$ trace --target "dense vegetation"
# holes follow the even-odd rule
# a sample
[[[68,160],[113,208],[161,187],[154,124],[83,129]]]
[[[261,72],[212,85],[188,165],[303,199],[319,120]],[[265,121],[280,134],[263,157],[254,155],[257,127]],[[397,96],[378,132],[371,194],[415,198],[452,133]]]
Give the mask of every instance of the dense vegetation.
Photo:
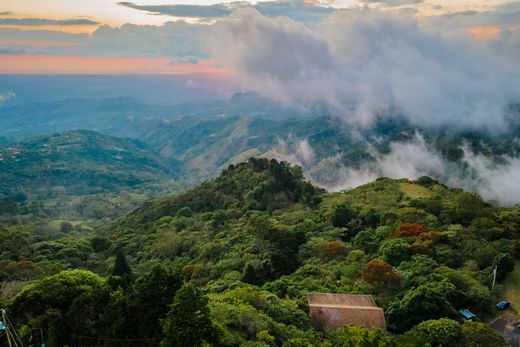
[[[146,195],[161,192],[170,192],[176,188],[175,178],[180,177],[181,169],[176,160],[166,161],[149,149],[142,143],[135,140],[114,138],[89,131],[73,131],[49,136],[35,137],[0,147],[0,214],[23,215],[80,216],[88,218],[95,218],[101,215],[110,217],[106,210],[98,210],[96,215],[95,207],[90,200],[102,201],[110,198],[115,199],[120,192],[127,192]]]
[[[447,187],[426,176],[415,181],[382,179],[349,191],[330,194],[304,181],[301,168],[271,160],[251,159],[244,163],[230,166],[218,177],[183,193],[150,201],[122,218],[85,233],[64,226],[59,243],[44,235],[10,228],[1,230],[2,298],[24,339],[28,339],[36,328],[44,328],[48,345],[95,346],[200,346],[208,344],[219,346],[505,346],[504,339],[484,323],[495,314],[494,304],[503,292],[502,282],[520,258],[520,208],[501,208],[482,200],[478,195]],[[370,293],[385,311],[388,332],[351,326],[334,331],[316,331],[311,328],[306,299],[307,292]],[[477,315],[478,322],[459,324],[456,311],[466,307]],[[495,265],[498,269],[497,286],[490,290]]]

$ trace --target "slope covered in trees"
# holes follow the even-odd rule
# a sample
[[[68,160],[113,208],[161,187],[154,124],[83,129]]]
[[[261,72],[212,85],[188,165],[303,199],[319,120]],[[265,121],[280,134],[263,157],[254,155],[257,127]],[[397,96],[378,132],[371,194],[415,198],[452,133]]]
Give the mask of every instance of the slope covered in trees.
[[[165,161],[142,143],[135,140],[114,138],[90,131],[71,131],[50,136],[42,136],[0,146],[0,213],[21,214],[34,212],[44,214],[60,211],[62,215],[73,214],[82,215],[82,202],[88,205],[88,201],[80,201],[76,198],[97,194],[117,194],[123,191],[147,194],[172,191],[176,187],[175,178],[179,177],[181,169],[176,161]]]
[[[252,159],[247,162],[228,168],[217,178],[183,193],[154,200],[117,221],[77,240],[76,261],[68,263],[46,254],[29,239],[26,253],[3,263],[4,283],[12,285],[23,271],[32,275],[33,281],[16,294],[4,296],[24,338],[29,338],[32,327],[43,327],[49,339],[57,344],[89,346],[100,345],[181,346],[210,344],[224,346],[425,346],[503,346],[505,341],[484,323],[495,314],[494,304],[502,295],[502,282],[520,257],[520,209],[504,208],[484,201],[478,195],[447,187],[425,176],[416,181],[381,179],[352,190],[332,194],[316,188],[304,181],[301,170],[288,164],[264,159]],[[385,311],[388,332],[348,326],[333,332],[322,332],[311,329],[306,298],[307,292],[325,292],[371,294]],[[476,314],[480,322],[458,324],[456,311],[465,307]],[[53,263],[59,264],[53,273],[67,267],[86,269],[63,271],[51,276]],[[498,268],[497,285],[491,290],[494,266]],[[198,329],[182,330],[186,323]]]

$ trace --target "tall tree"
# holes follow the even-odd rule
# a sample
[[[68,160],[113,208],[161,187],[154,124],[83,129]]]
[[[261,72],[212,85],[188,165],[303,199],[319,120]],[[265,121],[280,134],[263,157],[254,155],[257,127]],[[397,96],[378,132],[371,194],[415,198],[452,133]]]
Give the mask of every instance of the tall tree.
[[[170,310],[166,318],[163,322],[163,327],[164,337],[161,343],[161,347],[197,347],[201,346],[206,342],[212,341],[214,337],[214,328],[210,316],[209,308],[207,306],[208,299],[204,296],[195,288],[191,284],[187,283],[176,293],[174,300],[170,307]]]
[[[119,276],[125,280],[130,280],[133,276],[132,270],[128,264],[126,258],[125,254],[121,251],[119,251],[116,256],[115,263],[112,273],[113,276]]]
[[[134,284],[131,299],[131,306],[133,310],[141,312],[134,325],[137,335],[141,337],[154,338],[161,338],[162,332],[160,321],[166,317],[172,298],[182,285],[182,276],[178,273],[167,270],[160,266],[155,266],[151,272],[137,279]]]

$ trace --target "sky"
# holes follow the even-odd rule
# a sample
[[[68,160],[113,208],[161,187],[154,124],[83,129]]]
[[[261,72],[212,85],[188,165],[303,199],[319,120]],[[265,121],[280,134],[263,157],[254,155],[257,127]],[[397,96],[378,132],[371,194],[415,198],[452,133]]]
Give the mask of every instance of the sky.
[[[180,74],[196,72],[227,75],[233,73],[233,68],[215,60],[212,44],[215,28],[238,11],[253,7],[261,16],[275,20],[279,17],[288,18],[313,30],[334,14],[352,11],[371,10],[391,16],[413,17],[421,27],[447,35],[467,35],[474,40],[497,46],[511,54],[516,53],[518,31],[520,27],[520,6],[518,2],[503,0],[455,0],[445,1],[423,0],[293,0],[242,2],[150,0],[117,1],[107,0],[0,0],[0,74]]]

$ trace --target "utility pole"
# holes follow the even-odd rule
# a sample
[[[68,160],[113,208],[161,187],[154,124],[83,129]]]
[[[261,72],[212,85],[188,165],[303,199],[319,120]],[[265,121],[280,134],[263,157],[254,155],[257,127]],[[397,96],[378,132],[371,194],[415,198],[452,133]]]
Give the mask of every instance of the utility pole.
[[[495,281],[496,283],[497,268],[497,264],[493,270],[493,277],[492,288],[492,292],[494,291]]]

